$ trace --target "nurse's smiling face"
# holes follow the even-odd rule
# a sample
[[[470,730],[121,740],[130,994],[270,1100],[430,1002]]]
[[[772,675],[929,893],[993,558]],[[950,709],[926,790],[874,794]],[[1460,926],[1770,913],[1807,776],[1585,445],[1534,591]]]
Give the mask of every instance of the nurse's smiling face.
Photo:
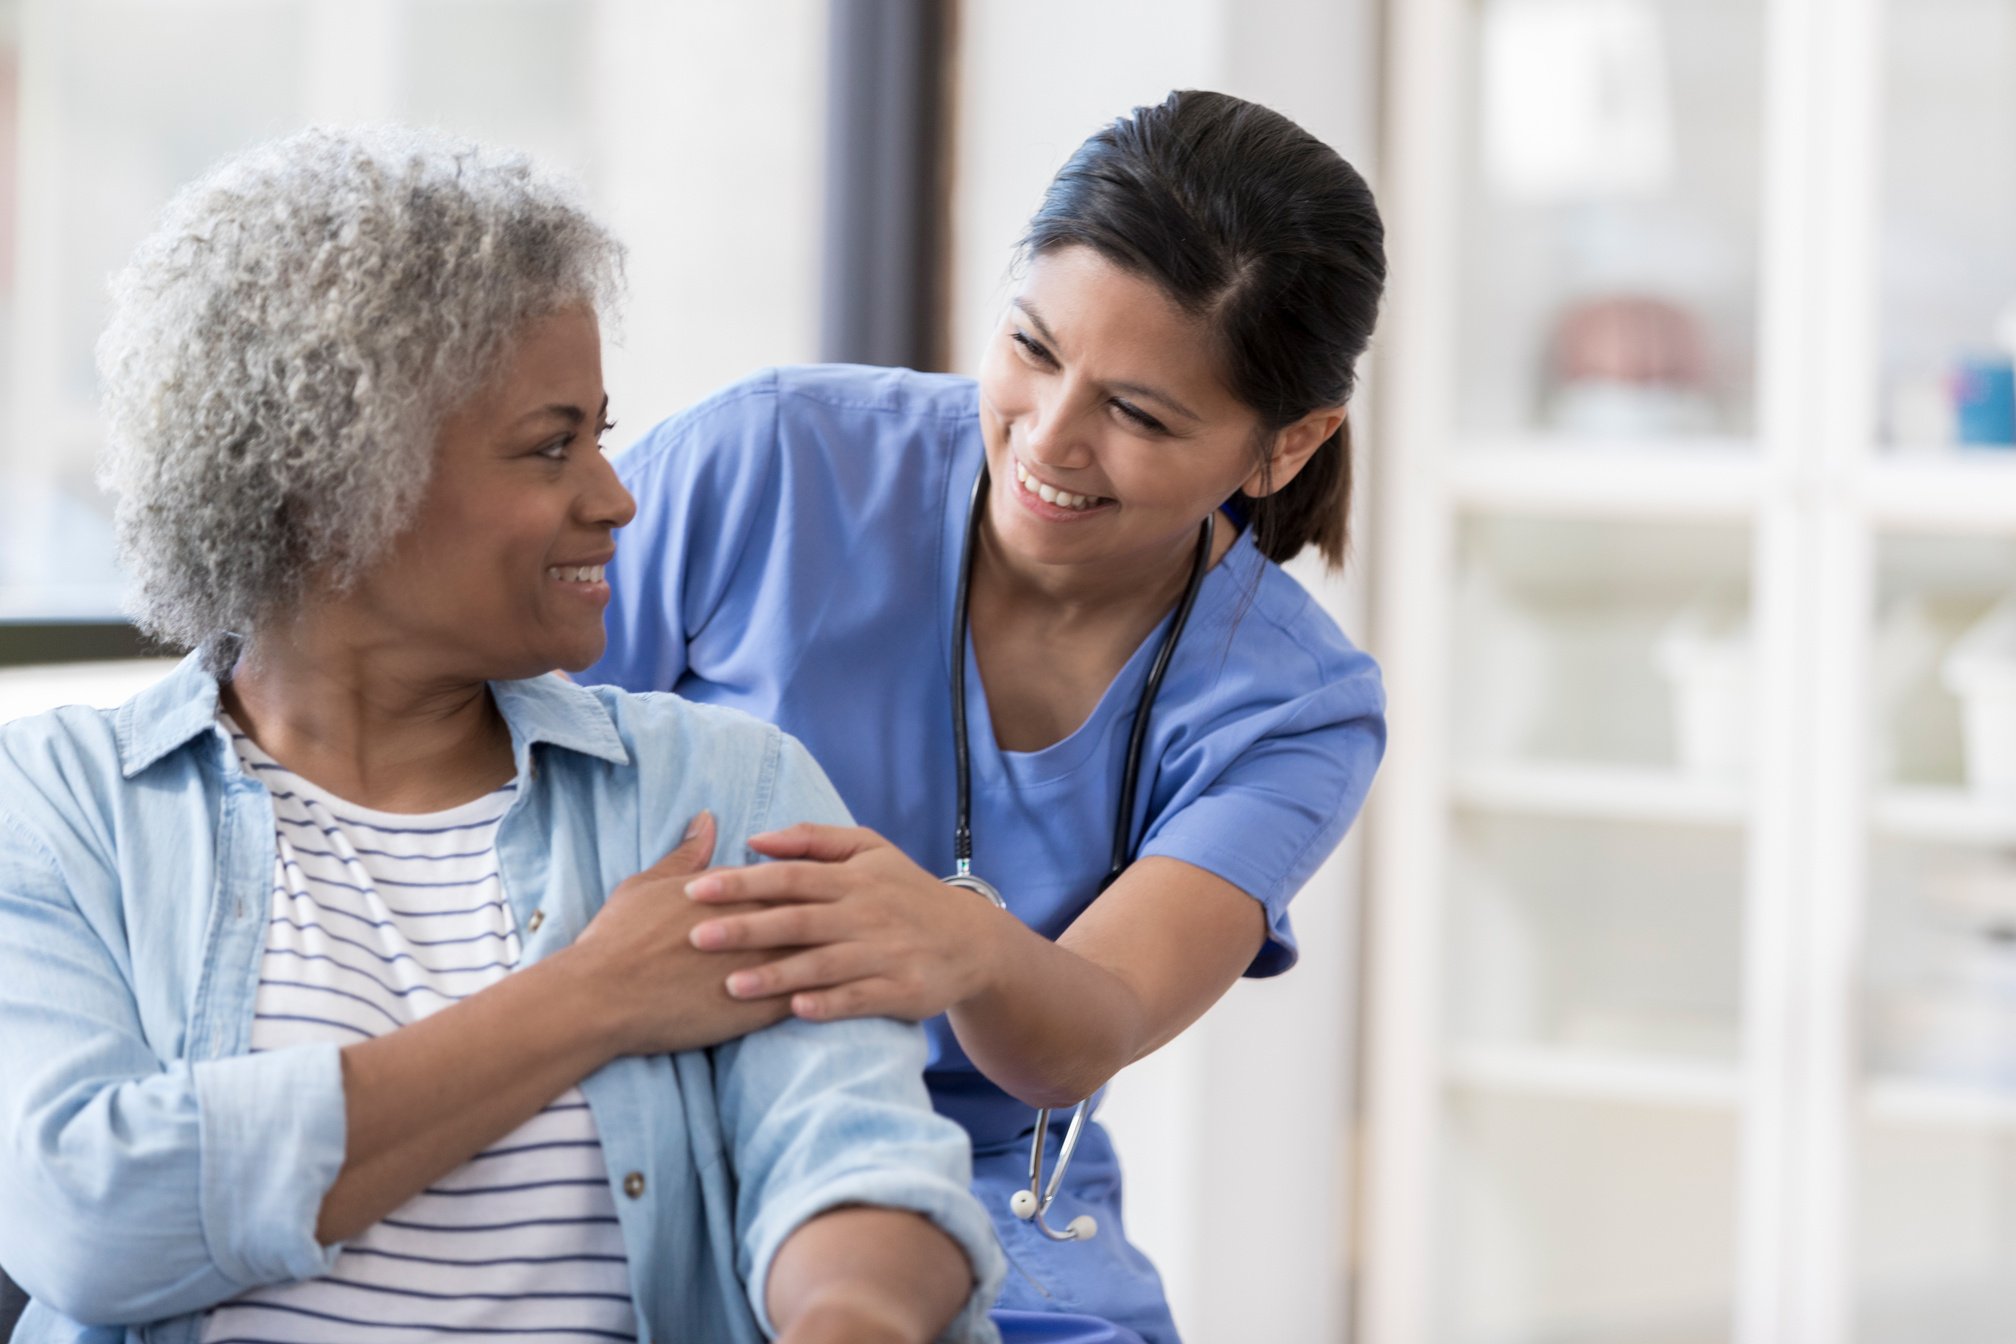
[[[1168,299],[1152,281],[1116,266],[1088,247],[1065,247],[1034,258],[988,349],[979,374],[980,415],[991,481],[987,522],[1010,557],[1037,565],[1153,568],[1188,555],[1200,520],[1238,490],[1263,490],[1254,452],[1260,418],[1226,389],[1215,366],[1208,327]],[[1272,486],[1286,484],[1278,469]]]

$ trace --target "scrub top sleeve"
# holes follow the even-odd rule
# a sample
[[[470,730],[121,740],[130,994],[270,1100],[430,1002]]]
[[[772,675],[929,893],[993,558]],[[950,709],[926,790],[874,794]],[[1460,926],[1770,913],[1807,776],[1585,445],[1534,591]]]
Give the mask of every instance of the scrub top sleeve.
[[[688,646],[721,609],[753,538],[773,534],[778,506],[775,487],[778,454],[777,397],[774,373],[750,378],[661,423],[615,460],[618,476],[637,501],[637,516],[616,535],[616,557],[607,569],[612,599],[604,615],[608,643],[601,658],[576,677],[582,684],[610,684],[634,691],[673,690],[688,669]]]
[[[1276,975],[1292,966],[1299,955],[1287,909],[1294,895],[1335,848],[1362,807],[1386,743],[1383,702],[1373,680],[1370,697],[1339,686],[1313,697],[1279,729],[1251,744],[1190,797],[1153,824],[1139,855],[1172,857],[1218,875],[1261,902],[1266,914],[1269,938],[1246,973],[1252,976]]]

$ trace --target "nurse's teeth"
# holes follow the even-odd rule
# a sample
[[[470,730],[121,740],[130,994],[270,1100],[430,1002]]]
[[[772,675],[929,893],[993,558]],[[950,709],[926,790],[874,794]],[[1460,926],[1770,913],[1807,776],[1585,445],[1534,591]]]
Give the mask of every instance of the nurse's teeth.
[[[1079,495],[1057,489],[1034,478],[1018,460],[1014,465],[1016,479],[1028,490],[1051,505],[1076,511],[1084,509],[1099,501],[1099,497]]]
[[[580,567],[570,566],[568,567],[549,567],[545,573],[549,579],[568,582],[602,582],[606,569],[602,566],[590,566]]]

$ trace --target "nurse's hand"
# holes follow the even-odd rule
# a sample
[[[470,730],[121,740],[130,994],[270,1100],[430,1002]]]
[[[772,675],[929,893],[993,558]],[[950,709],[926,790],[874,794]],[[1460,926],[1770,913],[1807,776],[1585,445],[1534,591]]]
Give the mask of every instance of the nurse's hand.
[[[693,946],[710,952],[797,949],[765,965],[736,970],[726,978],[727,992],[739,1000],[789,996],[793,1015],[818,1020],[880,1015],[918,1021],[943,1013],[991,984],[998,936],[1016,923],[978,895],[950,889],[873,830],[807,824],[749,838],[748,847],[776,862],[712,871],[685,885],[688,896],[704,905],[752,901],[778,903],[766,910],[707,919],[690,932]]]

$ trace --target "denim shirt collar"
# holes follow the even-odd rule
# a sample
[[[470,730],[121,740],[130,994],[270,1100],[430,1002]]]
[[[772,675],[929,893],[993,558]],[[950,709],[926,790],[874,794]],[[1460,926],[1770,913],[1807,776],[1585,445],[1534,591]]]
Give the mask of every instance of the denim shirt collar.
[[[532,679],[489,682],[493,698],[508,725],[522,772],[531,747],[543,743],[624,766],[631,760],[604,702],[591,691],[553,673]],[[202,668],[200,653],[190,653],[170,675],[121,704],[113,719],[123,777],[130,779],[199,736],[214,730],[219,700],[219,682]]]

